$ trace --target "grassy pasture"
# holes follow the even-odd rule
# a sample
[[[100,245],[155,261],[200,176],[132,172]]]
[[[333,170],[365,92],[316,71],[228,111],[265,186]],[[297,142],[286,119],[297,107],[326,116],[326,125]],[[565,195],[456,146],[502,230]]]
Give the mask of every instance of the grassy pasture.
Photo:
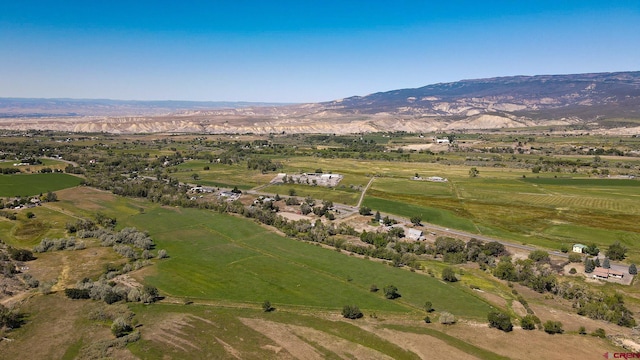
[[[146,213],[126,218],[126,224],[149,230],[160,248],[166,249],[172,258],[157,263],[157,272],[144,279],[168,295],[195,299],[228,302],[259,303],[266,298],[277,306],[281,305],[308,308],[338,309],[347,304],[358,304],[363,310],[374,311],[409,312],[418,311],[426,299],[433,301],[434,305],[465,317],[483,318],[491,306],[462,287],[422,275],[349,256],[276,235],[246,219],[198,210],[157,208]],[[390,283],[398,287],[402,297],[394,301],[385,300],[381,293],[370,293],[369,288],[372,283],[381,288]]]
[[[472,221],[461,216],[452,211],[422,205],[414,203],[407,203],[404,197],[391,197],[395,200],[389,200],[385,198],[381,198],[367,195],[362,205],[369,207],[375,211],[380,211],[403,216],[408,218],[412,216],[418,215],[422,217],[423,221],[446,227],[454,228],[474,233],[476,233],[477,229]]]
[[[46,206],[53,210],[73,217],[86,218],[94,218],[96,213],[100,212],[111,217],[115,217],[118,221],[124,217],[143,212],[152,205],[145,200],[115,196],[108,192],[88,187],[78,187],[76,188],[63,190],[57,193],[59,201],[52,203],[47,203]]]
[[[52,159],[39,158],[42,164],[34,165],[26,165],[18,167],[21,171],[25,172],[28,169],[29,172],[35,173],[39,171],[44,168],[47,168],[63,170],[68,164],[64,162]],[[12,161],[0,161],[0,168],[14,168],[13,164],[18,161],[14,160]]]
[[[0,175],[0,197],[23,196],[29,196],[63,189],[78,186],[82,181],[82,179],[71,175],[59,173],[49,173],[47,174],[34,174],[26,175],[22,174],[8,175]]]
[[[294,189],[297,197],[304,197],[309,196],[315,199],[319,199],[331,201],[338,203],[342,203],[350,205],[356,205],[360,196],[361,192],[355,189],[343,188],[340,185],[336,188],[328,188],[320,186],[315,186],[292,184],[283,184],[279,185],[272,185],[265,187],[260,190],[269,193],[284,195],[289,195],[290,189]]]
[[[248,170],[245,165],[230,165],[214,163],[210,163],[204,160],[192,160],[173,167],[179,171],[170,175],[176,178],[180,181],[188,183],[196,183],[201,185],[228,188],[232,188],[236,186],[240,189],[246,190],[259,185],[267,184],[275,175],[275,173],[262,174],[259,170]],[[194,180],[192,174],[198,174],[198,180]],[[210,170],[204,170],[204,166],[208,166]]]
[[[21,247],[31,247],[39,243],[45,237],[56,238],[65,236],[65,223],[77,220],[73,217],[55,210],[46,206],[35,207],[27,210],[17,211],[18,217],[17,221],[10,221],[0,217],[0,232],[2,240],[11,245]],[[25,216],[27,211],[32,212],[35,216],[33,219],[29,219]]]

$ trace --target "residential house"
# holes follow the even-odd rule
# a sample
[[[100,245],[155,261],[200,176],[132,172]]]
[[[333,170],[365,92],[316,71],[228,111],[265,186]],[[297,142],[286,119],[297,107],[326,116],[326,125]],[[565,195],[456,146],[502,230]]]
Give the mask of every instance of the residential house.
[[[605,280],[608,279],[609,275],[609,270],[601,267],[596,267],[593,272],[592,274],[593,278],[597,279],[601,279]]]

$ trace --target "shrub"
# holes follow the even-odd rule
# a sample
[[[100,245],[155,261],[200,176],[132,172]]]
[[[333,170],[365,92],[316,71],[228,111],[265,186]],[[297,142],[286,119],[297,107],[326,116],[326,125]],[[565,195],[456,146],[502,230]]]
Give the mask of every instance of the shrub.
[[[23,314],[13,311],[0,304],[0,330],[5,326],[10,329],[14,329],[20,327],[23,323]]]
[[[434,310],[433,306],[431,301],[426,301],[424,305],[424,310],[428,313],[433,312]]]
[[[448,312],[443,312],[440,314],[439,321],[442,324],[454,324],[456,321],[455,316],[452,314]]]
[[[591,336],[600,337],[600,338],[604,338],[606,337],[606,333],[604,329],[600,328],[597,328],[593,333],[592,331]]]
[[[64,290],[66,296],[72,299],[89,299],[90,297],[90,293],[88,289],[86,289],[68,288]]]
[[[510,317],[506,314],[498,311],[492,311],[488,313],[488,317],[489,327],[496,328],[503,331],[508,332],[512,331],[513,327]]]
[[[562,323],[558,321],[553,321],[549,320],[544,323],[543,328],[544,326],[544,331],[549,334],[559,334],[563,333],[564,330],[562,328]]]
[[[527,315],[521,319],[521,325],[522,329],[527,330],[534,330],[535,328],[536,323],[539,323],[539,319],[534,315]]]
[[[372,284],[370,287],[370,292],[376,292],[380,289],[376,286],[378,285]]]
[[[577,270],[575,268],[571,268],[569,272],[569,274],[576,274],[577,272]]]
[[[275,309],[271,304],[269,300],[265,300],[262,304],[262,308],[264,312],[271,312],[275,310]]]
[[[578,331],[579,334],[581,335],[585,335],[587,334],[586,329],[584,326],[580,326],[579,330]]]
[[[30,261],[35,259],[32,252],[26,249],[18,249],[11,247],[7,250],[9,250],[9,255],[13,260],[20,261]]]
[[[390,299],[395,299],[401,297],[401,296],[398,292],[398,288],[393,285],[388,285],[383,288],[385,298]]]
[[[448,268],[443,269],[442,274],[442,279],[445,281],[451,282],[455,282],[458,280],[455,274],[455,271],[450,267],[446,267]]]
[[[107,291],[106,291],[103,297],[103,300],[108,304],[112,304],[116,302],[121,300],[121,299],[120,295],[115,292],[111,290]]]
[[[159,259],[168,258],[168,256],[166,250],[162,249],[158,251],[158,253],[157,258]]]
[[[353,305],[345,305],[343,308],[342,313],[343,317],[350,319],[357,319],[363,317],[363,314],[357,306]]]
[[[141,300],[145,303],[151,303],[155,302],[159,295],[158,289],[156,287],[148,285],[144,285],[144,286],[141,293]]]
[[[424,319],[425,323],[431,323],[431,320],[429,316],[426,316]]]
[[[134,329],[131,325],[126,319],[122,317],[117,317],[113,322],[111,328],[113,335],[117,337],[121,337],[129,333]]]
[[[578,263],[582,262],[582,257],[580,254],[576,253],[572,253],[568,255],[568,260],[572,263]]]

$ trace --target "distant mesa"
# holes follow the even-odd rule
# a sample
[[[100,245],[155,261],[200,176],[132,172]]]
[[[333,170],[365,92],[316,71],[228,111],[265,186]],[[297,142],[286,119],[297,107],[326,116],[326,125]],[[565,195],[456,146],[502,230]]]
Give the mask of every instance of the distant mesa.
[[[341,134],[392,131],[423,132],[459,132],[492,129],[520,128],[536,126],[570,126],[588,129],[617,129],[620,134],[640,134],[640,71],[632,72],[597,73],[562,75],[516,76],[481,79],[435,84],[413,89],[401,89],[313,104],[162,101],[142,101],[0,98],[0,128],[13,130],[44,129],[79,132],[146,133],[201,133],[220,134],[243,133],[330,133]]]

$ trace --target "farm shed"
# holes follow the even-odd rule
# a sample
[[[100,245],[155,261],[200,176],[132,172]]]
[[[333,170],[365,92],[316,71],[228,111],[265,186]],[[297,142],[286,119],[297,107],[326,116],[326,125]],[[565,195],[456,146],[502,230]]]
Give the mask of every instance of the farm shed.
[[[573,252],[578,253],[584,253],[587,247],[586,245],[580,244],[574,244],[572,250]]]
[[[422,237],[423,233],[423,232],[417,229],[408,229],[406,233],[406,237],[413,240],[418,240]]]

